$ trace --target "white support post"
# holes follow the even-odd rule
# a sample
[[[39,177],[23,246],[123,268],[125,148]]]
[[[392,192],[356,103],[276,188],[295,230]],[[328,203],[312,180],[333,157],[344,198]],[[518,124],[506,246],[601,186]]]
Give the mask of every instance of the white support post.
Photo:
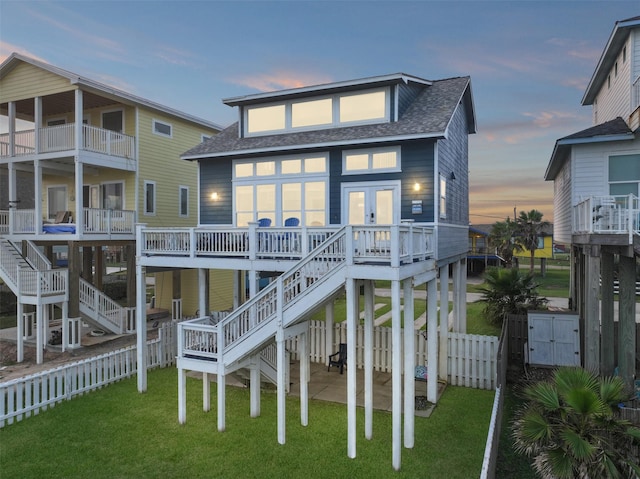
[[[373,280],[366,280],[364,283],[364,309],[365,313],[364,322],[364,388],[365,410],[365,438],[371,440],[373,436],[373,330],[375,319],[375,286]]]
[[[34,98],[34,150],[35,154],[40,154],[40,136],[42,125],[42,97],[38,96]],[[36,201],[36,208],[38,207],[38,203]]]
[[[202,373],[203,391],[203,411],[206,412],[210,411],[211,405],[211,383],[209,375],[206,371]]]
[[[218,368],[217,381],[217,427],[219,432],[224,432],[226,427],[226,376],[224,373],[224,365],[220,364]]]
[[[347,349],[347,404],[348,458],[356,458],[356,351],[356,332],[358,320],[358,297],[356,293],[356,281],[350,278],[345,281],[346,297],[346,313],[347,331],[346,335]]]
[[[24,304],[20,301],[20,297],[18,295],[17,308],[17,356],[16,360],[18,363],[23,362],[24,358],[24,336],[25,332],[24,321]]]
[[[437,403],[438,375],[438,324],[437,301],[437,282],[435,278],[427,283],[427,307],[428,311],[427,318],[427,372],[428,376],[427,381],[427,400],[433,403]]]
[[[8,125],[9,147],[9,156],[14,158],[15,154],[15,144],[16,122],[16,105],[14,101],[9,101],[7,106],[8,110]],[[16,190],[11,191],[11,183],[9,189],[10,196],[9,197],[9,201],[17,199],[15,196]]]
[[[260,362],[261,360],[259,354],[252,356],[250,367],[250,417],[254,418],[260,416],[261,410],[260,395],[261,391],[260,386]]]
[[[286,390],[287,386],[286,381],[286,356],[285,343],[281,326],[276,333],[277,361],[277,429],[278,443],[284,445],[286,441]],[[277,304],[281,304],[279,300]]]
[[[178,367],[178,420],[180,424],[184,424],[186,421],[186,370],[182,368]]]
[[[326,333],[325,342],[325,361],[328,366],[329,360],[329,356],[333,353],[334,335],[334,301],[331,301],[325,305],[325,329]]]
[[[461,293],[460,288],[460,263],[457,261],[452,264],[453,294],[453,332],[463,332],[461,329],[461,315],[460,311],[461,305],[460,297]]]
[[[44,307],[39,300],[36,306],[36,350],[37,348],[36,356],[36,360],[37,364],[43,364],[44,334],[44,316],[43,311]]]
[[[146,310],[146,271],[144,267],[140,265],[140,261],[136,261],[136,277],[137,283],[136,288],[137,292],[136,299],[136,338],[137,370],[137,386],[140,393],[146,392],[147,388],[147,356],[146,351],[147,345]],[[139,246],[142,241],[137,241]]]
[[[208,295],[206,289],[208,284],[207,279],[208,270],[203,268],[198,268],[198,284],[199,292],[198,297],[199,303],[199,316],[204,317],[208,315],[208,310],[207,299]]]
[[[401,307],[400,282],[396,280],[391,281],[392,339],[392,465],[395,470],[400,470],[401,464],[402,420],[402,342],[401,319]]]
[[[250,298],[251,298],[255,297],[258,292],[258,275],[256,270],[253,269],[248,271],[249,279],[249,294]]]
[[[463,259],[458,260],[459,265],[459,271],[460,279],[459,277],[460,306],[459,310],[460,320],[460,324],[461,332],[466,333],[467,329],[467,323],[466,314],[467,310],[466,297],[467,273],[467,267],[466,258],[461,258]]]
[[[308,424],[309,402],[308,389],[310,362],[308,343],[309,342],[308,325],[307,327],[307,332],[302,333],[299,343],[300,349],[299,351],[300,355],[300,392],[301,426],[307,426]]]
[[[404,374],[404,448],[414,448],[415,400],[415,345],[414,314],[414,297],[413,282],[410,278],[403,282],[404,298]]]
[[[62,351],[66,351],[69,347],[69,328],[68,305],[68,300],[62,302]]]
[[[439,268],[440,288],[440,303],[439,330],[440,338],[439,361],[439,371],[445,376],[442,378],[446,380],[447,368],[449,317],[449,266],[446,265]]]

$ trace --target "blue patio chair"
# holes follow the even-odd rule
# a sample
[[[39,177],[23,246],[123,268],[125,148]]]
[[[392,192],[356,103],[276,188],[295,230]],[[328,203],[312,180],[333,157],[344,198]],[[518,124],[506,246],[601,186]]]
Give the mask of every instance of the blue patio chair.
[[[279,239],[282,243],[282,250],[284,251],[291,252],[295,250],[297,245],[298,237],[298,233],[286,233]],[[284,222],[284,227],[298,227],[300,223],[299,219],[295,217],[289,217]]]
[[[286,227],[295,227],[299,226],[300,222],[300,221],[298,218],[294,217],[290,217],[285,220],[284,225]]]
[[[269,246],[270,244],[269,235],[265,233],[258,233],[258,250],[261,252],[266,252],[270,250]],[[271,218],[259,218],[258,221],[258,227],[262,228],[271,227]]]

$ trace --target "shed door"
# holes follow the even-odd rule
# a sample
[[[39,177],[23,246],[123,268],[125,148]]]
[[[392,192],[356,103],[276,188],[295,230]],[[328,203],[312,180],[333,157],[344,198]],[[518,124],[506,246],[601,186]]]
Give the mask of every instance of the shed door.
[[[553,366],[580,366],[579,328],[578,316],[573,314],[553,314],[537,312],[528,314],[528,352],[530,364]]]

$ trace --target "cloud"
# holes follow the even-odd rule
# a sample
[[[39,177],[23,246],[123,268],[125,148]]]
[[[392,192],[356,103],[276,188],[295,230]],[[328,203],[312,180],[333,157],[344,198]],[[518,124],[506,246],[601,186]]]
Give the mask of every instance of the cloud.
[[[197,57],[192,52],[165,45],[159,47],[154,53],[155,56],[163,61],[172,65],[183,66],[188,66],[194,64],[193,60]]]
[[[272,73],[266,73],[253,76],[236,77],[229,80],[233,83],[252,88],[264,92],[285,89],[297,88],[306,86],[322,84],[332,82],[331,78],[324,74],[316,74],[305,72],[304,73],[284,70],[280,70]]]

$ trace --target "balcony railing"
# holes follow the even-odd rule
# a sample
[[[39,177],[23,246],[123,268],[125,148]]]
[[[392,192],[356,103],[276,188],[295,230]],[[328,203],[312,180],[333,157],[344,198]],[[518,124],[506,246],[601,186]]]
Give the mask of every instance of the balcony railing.
[[[176,228],[140,228],[137,239],[141,254],[147,256],[222,257],[232,257],[250,259],[287,259],[298,260],[306,256],[335,233],[339,227],[308,228],[288,227],[272,227],[262,228],[253,223],[247,228],[220,227]],[[410,224],[404,225],[374,225],[352,226],[353,258],[358,262],[390,262],[394,264],[408,263],[432,257],[434,252],[433,228]]]
[[[84,218],[82,234],[121,234],[133,235],[135,231],[135,211],[88,208],[83,208],[83,214]],[[36,234],[35,209],[12,209],[0,211],[0,234]],[[76,223],[44,223],[42,229],[38,234],[76,234]]]
[[[62,125],[40,128],[38,132],[38,148],[36,148],[35,130],[18,131],[14,135],[14,153],[10,152],[10,140],[8,132],[0,135],[0,157],[18,156],[74,150],[76,146],[75,141],[75,123],[69,123]],[[135,138],[121,133],[88,125],[82,125],[82,138],[80,144],[80,149],[128,159],[135,159]]]
[[[614,196],[593,196],[582,201],[574,207],[574,233],[583,234],[613,234],[628,235],[630,245],[633,240],[633,234],[640,234],[640,199],[634,195]]]

